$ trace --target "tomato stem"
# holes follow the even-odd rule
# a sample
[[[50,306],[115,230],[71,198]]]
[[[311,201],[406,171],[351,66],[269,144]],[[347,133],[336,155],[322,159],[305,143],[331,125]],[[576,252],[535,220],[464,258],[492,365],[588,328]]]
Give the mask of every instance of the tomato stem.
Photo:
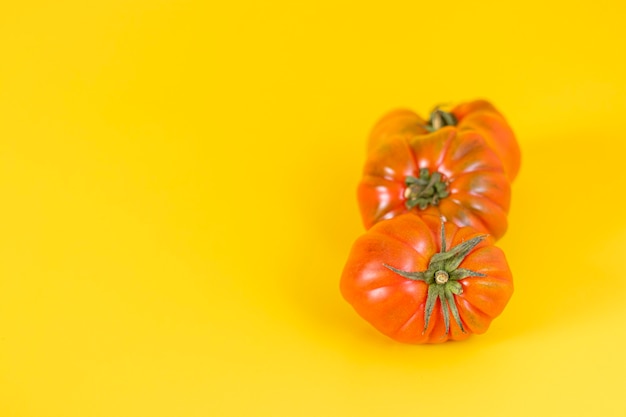
[[[430,258],[428,268],[424,271],[404,271],[386,264],[382,265],[406,279],[425,282],[428,286],[424,315],[424,328],[422,333],[425,333],[428,328],[432,313],[438,300],[444,320],[446,335],[450,330],[450,313],[462,332],[466,332],[458,311],[455,295],[459,296],[464,292],[460,281],[471,276],[480,277],[486,276],[482,273],[459,267],[467,255],[481,242],[485,239],[487,235],[480,235],[454,246],[450,250],[446,250],[445,237],[445,224],[442,218],[441,229],[441,250]]]
[[[425,209],[430,205],[438,205],[439,201],[449,195],[447,187],[447,182],[444,176],[438,172],[433,172],[432,175],[426,167],[419,170],[419,177],[407,176],[405,179],[406,188],[404,194],[405,200],[405,205],[409,210],[416,206],[421,210]]]
[[[426,128],[429,132],[433,132],[438,130],[446,126],[456,126],[458,122],[455,116],[451,113],[442,110],[436,107],[431,113],[429,118],[429,122]]]
[[[435,273],[435,282],[438,284],[444,284],[449,281],[449,276],[447,272],[444,270],[440,270]]]

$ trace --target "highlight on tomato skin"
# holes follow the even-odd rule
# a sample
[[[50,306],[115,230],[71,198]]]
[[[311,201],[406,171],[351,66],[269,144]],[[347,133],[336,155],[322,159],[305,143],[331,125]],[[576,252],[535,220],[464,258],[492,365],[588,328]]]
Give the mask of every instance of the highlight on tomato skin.
[[[355,241],[343,271],[340,282],[341,293],[359,315],[382,333],[399,342],[415,344],[444,342],[450,340],[465,340],[473,334],[483,334],[489,327],[492,320],[501,314],[513,293],[512,276],[504,254],[495,244],[492,238],[469,227],[459,227],[436,216],[418,216],[408,213],[377,224]]]
[[[503,169],[502,163],[478,133],[447,126],[432,133],[410,137],[398,135],[386,139],[376,150],[369,153],[364,166],[362,179],[357,188],[357,197],[362,220],[366,229],[381,221],[409,212],[417,214],[442,216],[459,226],[470,226],[491,235],[496,239],[501,238],[507,230],[511,193],[511,188]]]

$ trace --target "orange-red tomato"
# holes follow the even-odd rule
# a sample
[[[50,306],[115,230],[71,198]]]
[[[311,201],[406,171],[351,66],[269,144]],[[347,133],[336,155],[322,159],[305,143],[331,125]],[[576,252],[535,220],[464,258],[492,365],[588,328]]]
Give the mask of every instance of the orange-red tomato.
[[[379,120],[371,131],[368,141],[368,151],[376,150],[383,141],[398,134],[423,134],[437,130],[445,126],[455,126],[462,130],[473,130],[479,133],[502,161],[504,170],[510,182],[516,178],[520,167],[521,157],[520,149],[513,131],[501,113],[490,103],[483,99],[459,104],[448,112],[438,108],[434,109],[428,121],[425,120],[411,110],[405,109],[400,109],[392,111]]]
[[[443,127],[435,132],[424,135],[397,135],[387,138],[379,144],[378,148],[368,154],[361,182],[358,187],[358,202],[364,226],[370,229],[375,223],[409,212],[442,216],[459,226],[470,226],[477,230],[490,234],[498,240],[507,230],[507,218],[510,202],[510,185],[504,173],[501,161],[478,133],[470,130],[462,130],[452,127]]]
[[[513,292],[512,276],[503,252],[493,244],[494,240],[468,227],[460,228],[448,221],[443,228],[440,219],[434,216],[418,216],[406,214],[390,220],[379,223],[369,230],[354,243],[341,277],[340,288],[343,296],[363,318],[384,334],[400,342],[413,343],[438,343],[450,340],[462,340],[473,334],[480,334],[487,330],[492,320],[502,312]]]

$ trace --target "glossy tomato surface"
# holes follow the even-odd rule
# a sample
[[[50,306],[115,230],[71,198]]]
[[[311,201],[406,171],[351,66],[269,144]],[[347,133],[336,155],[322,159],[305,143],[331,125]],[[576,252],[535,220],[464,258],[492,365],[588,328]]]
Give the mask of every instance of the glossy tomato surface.
[[[435,343],[465,339],[471,335],[485,332],[493,319],[502,312],[513,292],[512,276],[503,252],[493,244],[494,240],[468,227],[460,228],[450,222],[444,223],[445,248],[441,244],[441,219],[428,215],[420,217],[409,213],[390,220],[380,222],[355,241],[342,274],[340,285],[342,295],[360,315],[382,333],[398,341],[409,343]],[[427,324],[425,315],[429,285],[423,281],[405,278],[393,269],[410,272],[427,271],[436,255],[446,248],[451,252],[455,247],[473,239],[480,240],[454,269],[458,271],[471,271],[477,276],[469,276],[458,280],[462,288],[450,299],[458,311],[459,323],[455,320],[448,302],[443,310],[441,300],[437,299],[433,307]],[[451,277],[456,273],[448,269]]]

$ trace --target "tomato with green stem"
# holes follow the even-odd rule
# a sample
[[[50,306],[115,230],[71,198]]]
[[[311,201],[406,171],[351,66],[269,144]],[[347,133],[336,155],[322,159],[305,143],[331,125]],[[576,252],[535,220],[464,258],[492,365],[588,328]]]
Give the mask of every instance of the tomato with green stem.
[[[508,226],[507,217],[510,204],[510,185],[503,170],[502,163],[478,133],[467,130],[461,131],[453,127],[445,127],[425,135],[396,135],[381,142],[375,152],[369,152],[357,192],[359,207],[364,227],[369,228],[380,221],[386,220],[407,212],[440,216],[460,226],[470,226],[480,231],[491,234],[496,240],[503,236]]]
[[[459,104],[447,111],[445,106],[439,106],[434,109],[427,120],[407,108],[394,110],[385,115],[376,123],[369,136],[368,143],[368,152],[377,149],[385,140],[398,134],[405,134],[418,135],[433,132],[447,126],[453,126],[463,130],[472,130],[477,132],[484,138],[486,143],[496,154],[502,162],[506,177],[512,182],[516,177],[519,171],[521,160],[521,151],[513,131],[502,114],[489,102],[485,100],[476,100]]]
[[[469,227],[462,228],[431,215],[419,216],[406,214],[375,225],[354,243],[341,277],[340,288],[343,296],[363,318],[384,334],[398,341],[408,343],[440,343],[449,340],[463,340],[474,334],[485,333],[493,319],[502,313],[513,292],[512,276],[504,254],[494,243],[493,239]]]

